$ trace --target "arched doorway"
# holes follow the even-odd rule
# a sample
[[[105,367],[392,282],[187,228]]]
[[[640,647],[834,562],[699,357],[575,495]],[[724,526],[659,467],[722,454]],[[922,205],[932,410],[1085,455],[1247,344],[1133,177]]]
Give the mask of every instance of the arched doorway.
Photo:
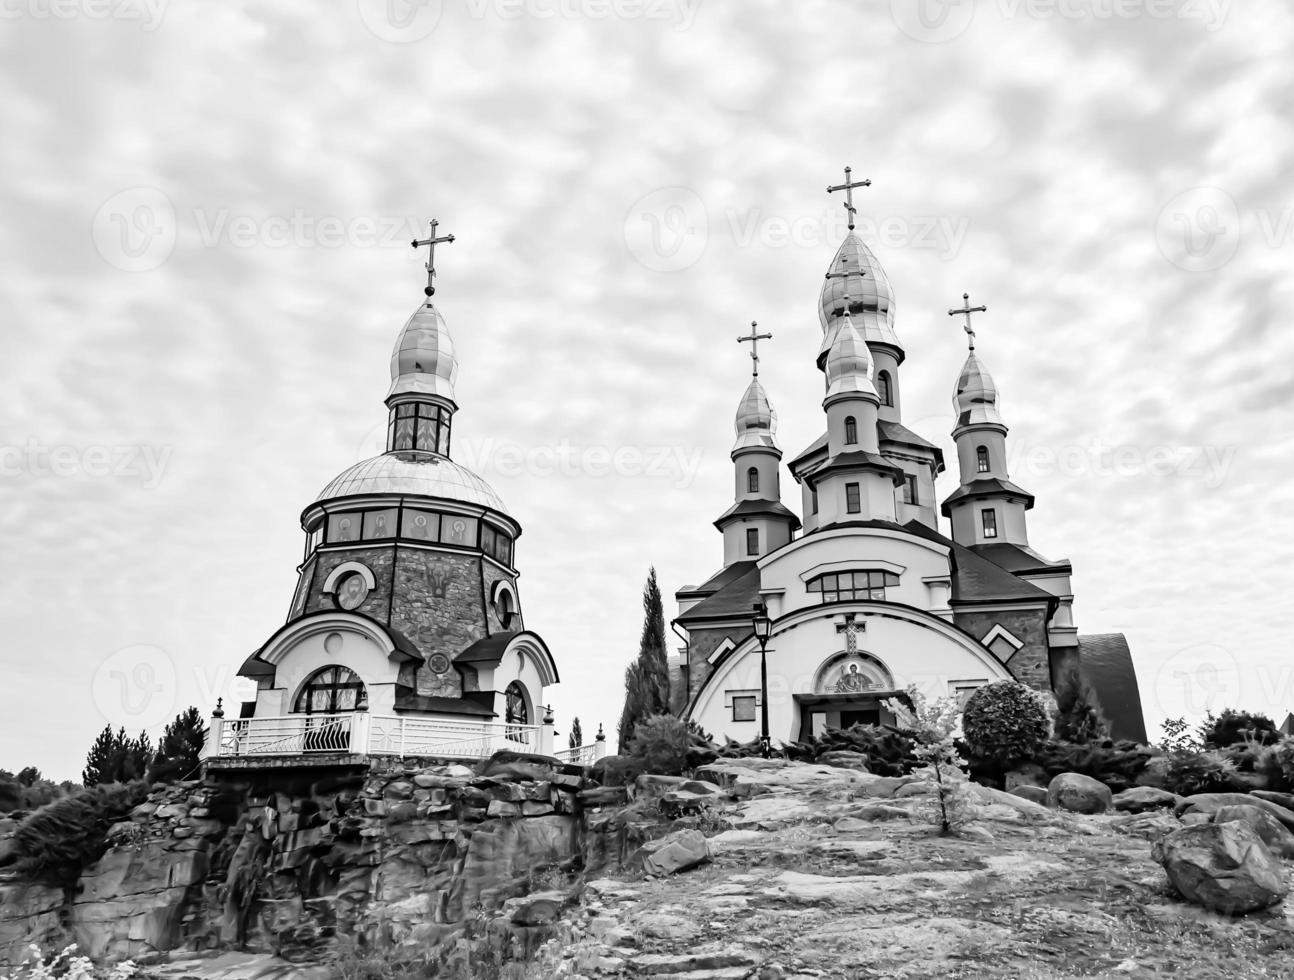
[[[306,715],[301,736],[301,752],[346,752],[350,750],[351,730],[350,713],[367,707],[367,696],[363,682],[355,672],[341,665],[330,665],[314,672],[302,686],[294,703],[293,712]]]

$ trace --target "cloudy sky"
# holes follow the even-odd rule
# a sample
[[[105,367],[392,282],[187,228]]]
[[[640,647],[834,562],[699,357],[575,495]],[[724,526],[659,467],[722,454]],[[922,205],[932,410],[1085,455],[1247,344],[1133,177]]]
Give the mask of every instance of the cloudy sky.
[[[951,451],[951,391],[966,345],[948,310],[966,290],[990,310],[978,320],[979,348],[1003,392],[1015,481],[1037,494],[1030,539],[1045,556],[1073,559],[1080,630],[1129,634],[1149,721],[1236,704],[1281,716],[1294,705],[1291,635],[1294,336],[1288,329],[1294,247],[1294,18],[1285,0],[917,0],[778,3],[725,0],[363,0],[233,3],[205,0],[2,0],[0,57],[0,282],[6,314],[0,372],[0,633],[4,668],[0,768],[35,764],[57,778],[78,776],[88,742],[105,723],[155,727],[184,706],[240,698],[235,667],[283,622],[302,551],[299,512],[339,470],[381,449],[389,349],[424,285],[420,261],[406,243],[433,214],[458,241],[439,252],[439,301],[461,356],[455,456],[492,482],[526,529],[517,551],[526,621],[550,642],[564,679],[553,695],[561,732],[572,714],[615,728],[624,666],[636,652],[643,578],[654,563],[667,595],[714,572],[723,552],[712,522],[731,502],[731,421],[750,363],[734,339],[753,318],[775,334],[762,367],[789,457],[821,431],[817,290],[844,229],[841,207],[824,193],[849,164],[874,186],[857,194],[861,227],[897,289],[906,423]]]

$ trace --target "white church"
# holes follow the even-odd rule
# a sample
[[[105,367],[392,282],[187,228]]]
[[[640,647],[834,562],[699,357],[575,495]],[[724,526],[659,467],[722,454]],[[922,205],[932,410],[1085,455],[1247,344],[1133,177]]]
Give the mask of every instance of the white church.
[[[823,335],[815,364],[825,374],[824,434],[787,463],[799,489],[799,516],[783,503],[776,413],[758,377],[758,353],[753,349],[754,376],[738,406],[733,450],[735,501],[714,523],[723,536],[723,567],[701,584],[680,589],[674,629],[686,643],[671,663],[672,707],[713,735],[747,741],[760,736],[765,712],[772,745],[837,727],[891,721],[882,702],[914,684],[926,697],[963,696],[991,682],[1013,678],[1043,692],[1057,693],[1083,677],[1095,692],[1115,737],[1145,740],[1141,706],[1128,645],[1121,634],[1080,635],[1074,623],[1070,562],[1045,558],[1029,546],[1027,518],[1035,497],[1009,479],[1006,448],[1007,427],[999,412],[997,386],[975,350],[969,301],[953,313],[964,316],[971,350],[954,388],[953,434],[960,485],[936,507],[936,477],[945,469],[941,450],[903,424],[901,371],[907,355],[896,331],[894,292],[878,260],[854,231],[852,198],[846,197],[851,229],[831,261],[817,307]],[[757,617],[768,622],[763,649],[756,633]]]

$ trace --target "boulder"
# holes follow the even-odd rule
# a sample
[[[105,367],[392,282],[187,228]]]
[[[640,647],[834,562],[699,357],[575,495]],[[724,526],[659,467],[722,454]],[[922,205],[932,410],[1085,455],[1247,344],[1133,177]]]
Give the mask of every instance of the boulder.
[[[688,829],[674,832],[662,838],[644,843],[640,851],[643,870],[651,875],[666,875],[685,870],[710,861],[711,856],[707,840],[700,831]]]
[[[864,772],[870,772],[868,757],[864,754],[847,750],[833,750],[820,754],[815,761],[819,764],[839,768],[852,769]]]
[[[1052,779],[1048,787],[1048,805],[1053,808],[1084,814],[1094,814],[1107,812],[1112,807],[1112,794],[1109,788],[1099,781],[1085,775],[1070,772],[1060,774]]]
[[[1277,820],[1274,816],[1259,806],[1246,804],[1221,807],[1215,812],[1213,822],[1219,824],[1236,820],[1242,821],[1255,830],[1271,851],[1279,857],[1290,858],[1294,857],[1294,834]]]
[[[1141,773],[1139,773],[1134,781],[1136,785],[1164,789],[1168,787],[1168,779],[1167,774],[1170,762],[1166,756],[1157,756],[1148,760]]]
[[[637,777],[634,783],[634,798],[654,799],[662,797],[667,793],[687,782],[684,777],[647,773],[643,773]]]
[[[1223,914],[1237,915],[1268,907],[1281,900],[1288,891],[1282,866],[1267,848],[1255,830],[1242,820],[1183,827],[1153,844],[1152,856],[1165,870],[1171,883],[1187,900]]]
[[[1010,790],[1010,794],[1033,803],[1046,806],[1048,802],[1048,791],[1045,787],[1028,784],[1020,784]]]
[[[1268,812],[1289,829],[1294,830],[1294,812],[1263,798],[1243,793],[1212,793],[1194,795],[1180,798],[1174,809],[1178,816],[1192,812],[1198,812],[1212,815],[1223,806],[1233,806],[1254,805],[1259,806]]]
[[[1179,799],[1177,795],[1165,790],[1147,786],[1138,786],[1123,791],[1113,796],[1113,803],[1116,810],[1129,813],[1140,813],[1152,810],[1174,807]]]
[[[1275,804],[1288,810],[1294,811],[1294,794],[1261,789],[1255,789],[1250,791],[1250,795]]]

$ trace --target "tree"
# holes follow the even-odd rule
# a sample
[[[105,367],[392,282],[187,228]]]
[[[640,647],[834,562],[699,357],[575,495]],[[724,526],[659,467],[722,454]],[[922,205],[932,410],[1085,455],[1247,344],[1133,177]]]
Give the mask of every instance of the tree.
[[[630,745],[635,727],[640,720],[652,715],[669,713],[669,679],[662,600],[654,567],[651,567],[642,598],[644,620],[638,657],[626,670],[626,696],[618,731],[618,751],[623,755]]]
[[[201,750],[205,742],[207,731],[198,707],[190,707],[175,717],[174,721],[167,725],[158,746],[158,750],[148,771],[148,780],[153,781],[173,781],[186,778],[196,770],[199,764]]]
[[[929,703],[915,686],[907,687],[907,702],[898,698],[886,698],[884,706],[896,716],[899,726],[914,737],[913,756],[927,764],[927,771],[936,785],[929,813],[939,826],[941,835],[948,835],[970,820],[971,811],[966,794],[967,764],[956,748],[954,735],[963,714],[955,698],[943,698]]]
[[[583,744],[583,740],[581,723],[579,717],[575,716],[573,719],[569,736],[569,748],[577,748]]]
[[[86,765],[83,771],[83,783],[87,788],[103,784],[126,782],[143,777],[153,754],[152,742],[144,731],[135,740],[128,737],[123,726],[114,734],[108,725],[97,737],[87,755]]]
[[[1206,748],[1223,748],[1249,742],[1265,745],[1279,742],[1281,735],[1274,722],[1266,715],[1226,708],[1216,717],[1209,713],[1200,729],[1201,738]]]
[[[1062,693],[1055,725],[1055,734],[1057,739],[1078,744],[1087,744],[1108,738],[1110,734],[1108,724],[1101,711],[1094,693],[1086,680],[1075,679]]]
[[[25,787],[30,787],[35,783],[42,778],[40,770],[34,766],[29,766],[22,769],[17,775],[17,781]]]

